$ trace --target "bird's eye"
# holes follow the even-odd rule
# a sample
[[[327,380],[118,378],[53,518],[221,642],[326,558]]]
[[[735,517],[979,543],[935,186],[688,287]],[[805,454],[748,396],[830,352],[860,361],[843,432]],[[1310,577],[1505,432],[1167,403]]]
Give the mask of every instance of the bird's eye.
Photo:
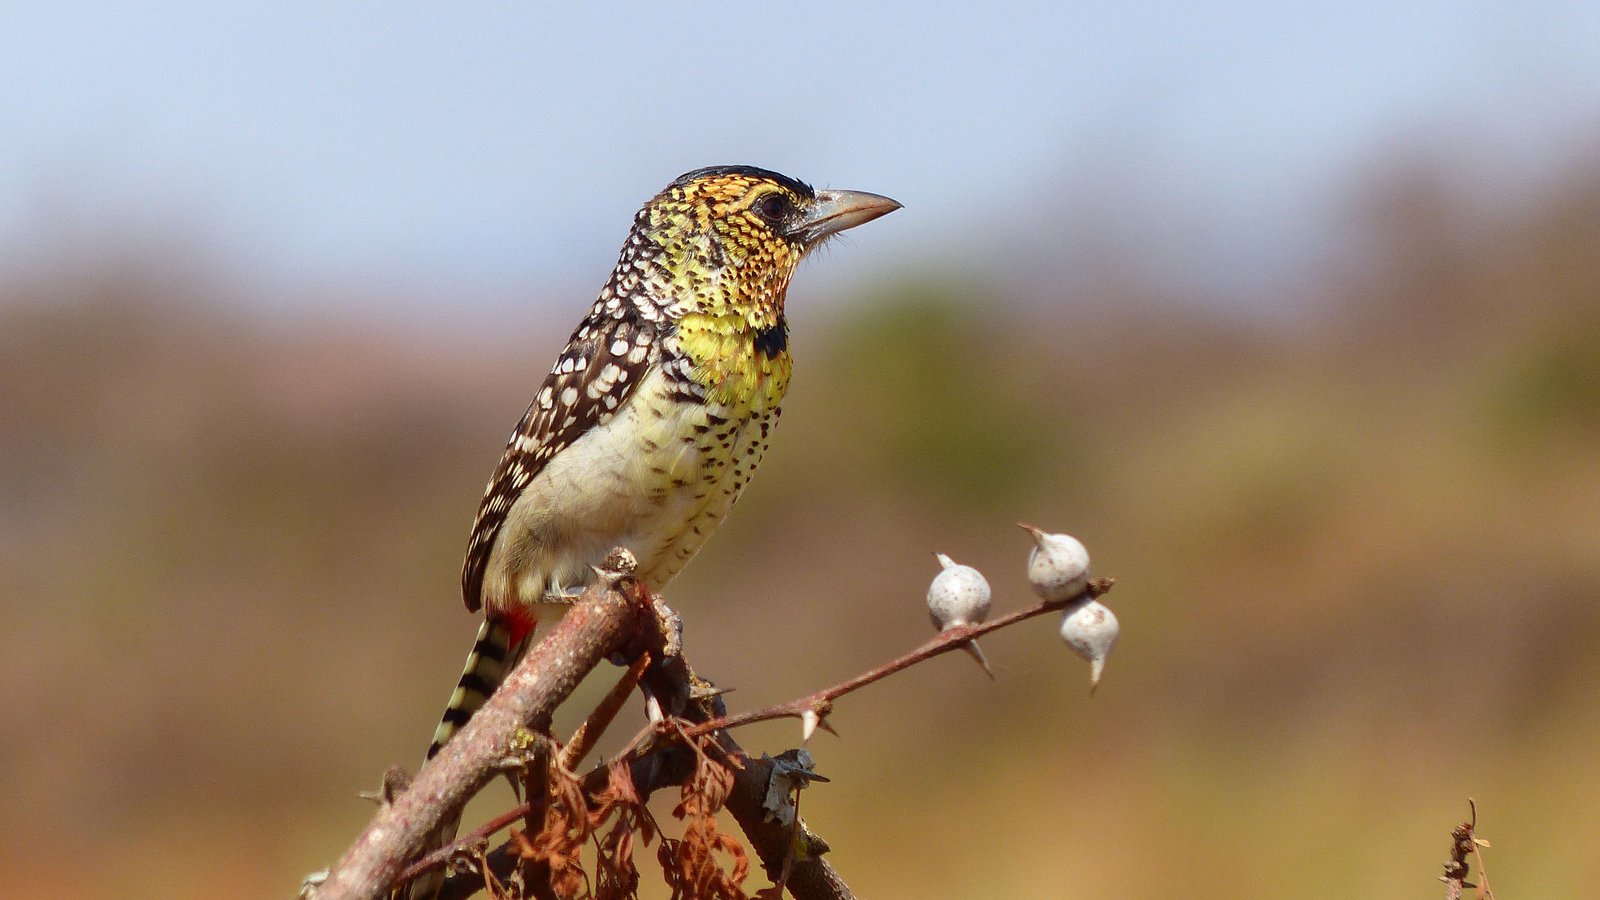
[[[791,211],[791,204],[784,195],[776,193],[766,195],[755,202],[752,207],[753,211],[762,219],[769,224],[776,224],[784,220]]]

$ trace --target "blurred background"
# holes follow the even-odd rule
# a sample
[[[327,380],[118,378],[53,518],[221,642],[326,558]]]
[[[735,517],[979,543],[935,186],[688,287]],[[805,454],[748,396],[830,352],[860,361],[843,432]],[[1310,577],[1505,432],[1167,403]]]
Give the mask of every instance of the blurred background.
[[[997,682],[950,656],[845,700],[812,751],[831,783],[806,793],[805,812],[863,897],[1435,897],[1450,830],[1476,796],[1500,897],[1582,897],[1600,872],[1600,21],[1594,2],[987,4],[982,12],[821,1],[787,12],[726,4],[542,11],[515,4],[415,7],[166,3],[13,5],[0,28],[0,788],[0,880],[15,897],[282,897],[337,857],[372,812],[355,794],[421,754],[477,626],[458,600],[457,574],[471,516],[508,431],[606,275],[635,208],[679,172],[709,163],[752,162],[825,185],[885,192],[907,205],[808,261],[789,296],[797,374],[777,442],[737,514],[671,589],[695,664],[749,710],[863,671],[929,636],[922,598],[939,549],[988,572],[1001,612],[1028,603],[1021,519],[1080,536],[1115,589],[1124,634],[1097,697],[1046,619],[989,638]],[[741,734],[748,748],[777,752],[799,739],[792,722]]]

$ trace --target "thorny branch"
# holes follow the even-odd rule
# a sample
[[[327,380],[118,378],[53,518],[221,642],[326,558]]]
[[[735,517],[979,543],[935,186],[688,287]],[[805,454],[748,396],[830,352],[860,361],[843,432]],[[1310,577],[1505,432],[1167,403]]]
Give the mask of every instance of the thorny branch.
[[[786,889],[798,900],[853,900],[854,895],[823,856],[830,847],[792,811],[789,818],[772,816],[769,791],[774,782],[774,759],[750,757],[727,731],[736,726],[783,717],[800,717],[808,739],[838,698],[998,629],[1105,594],[1113,580],[1096,578],[1076,598],[1039,604],[980,625],[951,628],[916,649],[856,677],[789,702],[730,717],[717,690],[695,674],[678,651],[675,617],[626,575],[615,574],[588,590],[555,630],[533,648],[485,705],[404,792],[393,795],[315,894],[316,898],[373,898],[428,869],[457,860],[468,864],[446,879],[440,898],[465,898],[489,885],[496,896],[509,896],[500,889],[533,875],[545,883],[524,885],[530,896],[632,896],[639,879],[632,860],[634,831],[650,842],[659,836],[643,802],[655,791],[677,785],[685,794],[675,813],[692,825],[682,841],[662,841],[658,855],[677,896],[742,897],[743,851],[736,839],[715,832],[714,811],[723,807],[735,818],[774,886],[758,896],[776,898]],[[548,791],[531,790],[526,802],[408,866],[427,832],[517,759],[507,759],[519,735],[547,733],[551,714],[589,670],[606,657],[633,659],[633,664],[568,743],[546,756],[537,773],[522,759],[528,786],[547,785]],[[616,759],[581,778],[572,774],[637,684],[661,718],[639,733]],[[588,839],[601,854],[597,885],[577,865],[577,852]],[[502,845],[486,853],[485,840],[521,819],[531,830],[513,831]],[[708,852],[733,860],[729,874]],[[627,568],[615,553],[607,568]]]
[[[1469,797],[1470,819],[1456,826],[1451,833],[1452,847],[1450,860],[1444,864],[1444,873],[1440,878],[1446,885],[1446,900],[1461,900],[1465,887],[1476,887],[1478,900],[1494,900],[1484,865],[1481,849],[1488,846],[1488,842],[1476,837],[1476,822],[1477,814],[1475,800]],[[1466,880],[1470,872],[1469,855],[1478,860],[1480,884],[1475,885]]]
[[[1083,593],[1063,601],[1044,602],[981,625],[951,629],[904,655],[844,682],[792,701],[737,716],[728,716],[716,689],[695,675],[681,655],[670,656],[645,670],[640,683],[673,717],[643,729],[616,760],[627,763],[641,797],[663,788],[682,784],[692,773],[695,753],[682,743],[710,738],[730,759],[738,761],[726,807],[745,832],[774,885],[783,885],[800,900],[851,900],[854,895],[824,857],[829,845],[808,829],[798,815],[789,825],[770,820],[764,803],[773,772],[773,760],[751,758],[726,730],[734,726],[816,711],[819,723],[834,700],[921,662],[962,647],[969,640],[1031,618],[1101,596],[1111,589],[1113,578],[1093,580]],[[466,897],[483,884],[480,877],[468,871],[449,880],[444,898]],[[487,856],[491,870],[502,877],[513,868],[517,859],[510,841]],[[600,769],[586,779],[596,790],[603,782]],[[508,820],[521,810],[499,817]]]
[[[702,735],[684,744],[685,729],[726,715],[719,693],[693,672],[681,655],[665,657],[647,668],[640,682],[647,693],[658,701],[668,718],[645,729],[611,765],[590,772],[583,780],[583,792],[590,797],[600,796],[614,781],[612,770],[620,765],[627,774],[627,780],[641,801],[658,790],[689,784],[708,754],[723,762],[733,781],[721,803],[741,828],[771,881],[778,882],[788,865],[787,888],[797,900],[854,900],[854,894],[823,856],[830,846],[797,818],[786,824],[771,819],[765,804],[773,776],[774,760],[750,757],[726,731]],[[503,880],[515,869],[520,855],[514,838],[484,856],[490,873]],[[483,888],[484,878],[475,871],[463,871],[448,878],[440,900],[459,900]],[[527,810],[528,804],[498,817],[496,821],[512,821]],[[472,842],[460,841],[451,846],[459,852],[467,849]]]
[[[1081,594],[1061,601],[1046,601],[983,624],[953,627],[942,632],[920,647],[869,671],[801,698],[749,712],[701,723],[688,730],[689,737],[777,718],[815,716],[817,724],[826,727],[825,721],[834,700],[931,658],[963,647],[973,639],[1045,613],[1062,610],[1087,598],[1095,599],[1110,591],[1116,579],[1099,578],[1092,580]]]
[[[381,809],[316,890],[316,900],[351,900],[382,897],[443,817],[459,812],[469,798],[503,769],[517,733],[525,729],[541,734],[548,729],[551,715],[592,668],[608,656],[625,651],[629,639],[641,632],[635,624],[640,612],[631,584],[631,564],[615,553],[607,562],[608,576],[590,587],[557,627],[516,666],[503,685],[434,759],[424,766],[410,786]]]

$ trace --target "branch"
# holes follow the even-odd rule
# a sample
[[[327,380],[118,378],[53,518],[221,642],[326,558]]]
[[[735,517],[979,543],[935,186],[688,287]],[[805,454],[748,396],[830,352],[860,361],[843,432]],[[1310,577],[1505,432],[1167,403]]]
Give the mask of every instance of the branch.
[[[1477,887],[1477,896],[1482,900],[1493,900],[1480,848],[1488,846],[1488,842],[1476,836],[1476,823],[1477,813],[1475,801],[1469,797],[1470,820],[1459,825],[1451,832],[1451,858],[1444,866],[1445,871],[1440,880],[1446,884],[1446,900],[1460,900],[1466,887]],[[1466,880],[1469,875],[1468,856],[1474,856],[1478,860],[1480,885],[1475,885]]]
[[[558,752],[559,767],[570,772],[579,763],[624,704],[651,660],[651,655],[647,652],[640,655],[596,708],[579,727],[572,737]],[[490,836],[543,807],[543,797],[527,801],[498,816],[476,829],[449,842],[408,865],[398,877],[398,883],[404,883],[433,868],[444,865],[460,850],[480,845]],[[592,777],[586,780],[586,797],[605,786]],[[516,859],[509,856],[504,862],[507,872]],[[604,770],[597,770],[593,775],[604,774]],[[497,876],[504,877],[505,872],[497,871]]]
[[[772,773],[772,761],[749,758],[727,730],[744,724],[784,717],[804,717],[811,712],[820,724],[836,699],[938,655],[963,648],[973,639],[1046,613],[1061,610],[1109,592],[1115,579],[1101,578],[1091,582],[1080,595],[1060,601],[1046,601],[980,625],[956,627],[943,632],[919,648],[855,677],[793,701],[734,716],[727,715],[719,696],[688,705],[680,715],[697,724],[681,732],[685,738],[712,733],[719,746],[744,764],[735,771],[735,785],[727,800],[727,808],[749,838],[773,883],[784,883],[796,900],[854,900],[854,894],[824,857],[830,846],[798,819],[793,827],[768,820],[765,798]],[[684,665],[681,683],[691,685],[701,681]]]
[[[810,831],[798,817],[792,826],[769,820],[765,801],[772,774],[772,761],[752,758],[725,729],[714,727],[713,723],[727,717],[721,696],[705,680],[698,677],[681,654],[648,669],[643,682],[662,702],[668,711],[685,721],[697,723],[692,729],[671,734],[713,733],[713,741],[739,765],[732,767],[735,782],[724,806],[745,834],[773,884],[784,883],[795,900],[855,900],[854,894],[823,855],[830,849],[826,841]],[[689,749],[678,745],[672,749],[688,755]],[[692,765],[684,765],[683,779],[692,771]],[[786,882],[783,878],[785,865],[790,867]],[[663,748],[658,748],[652,757],[661,757]]]
[[[776,884],[783,883],[796,900],[855,900],[855,895],[823,855],[831,848],[823,839],[811,832],[802,819],[796,819],[792,826],[768,820],[764,803],[772,772],[772,761],[750,758],[725,731],[717,735],[718,743],[725,749],[739,754],[744,767],[735,770],[734,786],[727,799],[726,807],[749,839],[750,844],[762,861],[766,874]],[[786,881],[782,873],[786,864],[790,866]]]
[[[487,702],[422,770],[408,789],[382,808],[331,871],[314,896],[319,900],[351,900],[382,897],[412,857],[422,850],[427,835],[448,816],[458,814],[469,798],[502,770],[519,730],[547,731],[552,714],[598,662],[627,649],[639,633],[640,610],[631,574],[633,566],[615,555],[607,560],[605,577],[589,587],[551,633],[532,647]]]
[[[649,665],[638,678],[641,687],[661,704],[668,721],[644,729],[623,751],[638,795],[648,798],[656,790],[685,783],[693,775],[693,750],[682,741],[707,735],[733,762],[734,783],[725,807],[741,827],[774,884],[782,883],[797,900],[854,900],[854,894],[823,855],[830,849],[826,841],[809,830],[802,819],[788,825],[769,820],[765,803],[774,763],[750,757],[727,730],[739,725],[785,717],[825,716],[833,700],[934,657],[964,647],[973,639],[1049,612],[1059,611],[1109,592],[1115,579],[1103,578],[1090,582],[1083,592],[1066,600],[1045,601],[981,625],[954,627],[915,649],[872,670],[796,700],[731,717],[713,686],[695,674],[681,654],[668,654]],[[482,877],[475,872],[464,872],[451,876],[441,897],[460,898],[482,889]],[[488,866],[499,875],[510,871],[516,860],[515,846],[508,842],[487,855]],[[604,784],[604,768],[585,778],[585,794],[591,796]],[[509,820],[521,809],[499,818]]]
[[[488,837],[541,809],[543,804],[542,800],[538,802],[525,802],[494,818],[465,835],[458,837],[410,864],[397,876],[396,883],[404,883],[434,868],[448,864],[452,857],[463,849],[475,846],[486,841]]]
[[[789,823],[771,822],[766,804],[773,763],[751,758],[727,731],[739,725],[785,717],[802,717],[805,736],[824,722],[834,700],[933,657],[970,646],[975,638],[1108,592],[1113,579],[1097,579],[1072,599],[1043,602],[984,624],[950,628],[918,648],[865,673],[789,702],[730,717],[712,685],[696,677],[678,650],[670,609],[652,604],[631,577],[632,561],[614,553],[601,580],[589,588],[551,634],[535,645],[486,704],[420,773],[411,787],[382,808],[316,893],[319,900],[380,897],[401,876],[438,864],[439,852],[406,868],[432,831],[515,758],[515,739],[524,729],[547,732],[552,713],[600,660],[623,653],[636,661],[562,755],[563,770],[576,762],[613,717],[634,682],[665,712],[672,727],[646,729],[625,751],[634,786],[642,798],[664,786],[685,783],[693,774],[694,739],[707,736],[727,756],[735,781],[725,803],[775,883],[784,885],[799,900],[853,900],[853,893],[822,856],[830,848],[797,818]],[[474,844],[533,807],[531,802],[470,836]],[[483,859],[493,868],[514,864],[514,849],[503,846]],[[474,889],[462,876],[480,878],[463,872],[447,881],[446,895],[462,896]],[[597,782],[583,792],[590,797],[602,786]]]
[[[799,822],[799,828],[768,821],[764,804],[772,770],[771,761],[753,758],[726,732],[718,732],[711,738],[731,761],[734,784],[724,806],[745,834],[770,879],[777,883],[786,864],[791,868],[785,885],[796,900],[854,900],[854,895],[823,855],[830,846]],[[724,717],[726,711],[720,698],[680,655],[666,655],[645,669],[639,685],[660,703],[670,722],[705,723]],[[677,739],[679,730],[665,731],[653,726],[645,729],[626,751],[631,779],[639,796],[646,799],[657,790],[684,785],[693,776],[695,751]],[[457,900],[483,889],[482,875],[465,870],[447,878],[440,900]],[[490,870],[503,878],[517,862],[516,845],[508,840],[485,856]],[[584,795],[593,797],[605,784],[609,773],[605,767],[590,772],[584,779]],[[523,811],[520,807],[497,818],[496,823],[511,819]]]
[[[692,737],[776,718],[816,716],[819,723],[825,719],[836,699],[938,655],[962,648],[973,639],[1043,614],[1062,610],[1088,599],[1095,599],[1110,591],[1116,579],[1112,578],[1098,578],[1090,582],[1080,594],[1065,600],[1046,601],[983,624],[952,627],[942,632],[922,646],[867,672],[800,698],[753,711],[707,721],[687,730],[686,736]]]

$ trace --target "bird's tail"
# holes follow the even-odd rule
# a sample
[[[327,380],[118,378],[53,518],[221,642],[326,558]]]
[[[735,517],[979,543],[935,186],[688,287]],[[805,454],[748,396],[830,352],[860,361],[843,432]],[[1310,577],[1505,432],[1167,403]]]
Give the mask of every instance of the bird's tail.
[[[427,758],[431,760],[483,705],[509,672],[524,646],[531,629],[519,623],[508,622],[492,616],[486,618],[478,633],[458,683],[452,694],[427,752]],[[430,900],[436,896],[445,876],[445,868],[439,867],[419,876],[398,896],[411,900]],[[459,826],[459,815],[454,815],[440,823],[439,827],[429,834],[419,856],[433,852],[453,838]]]
[[[512,626],[495,617],[486,617],[480,628],[457,685],[450,698],[427,752],[427,758],[432,759],[453,736],[487,700],[509,671],[513,660],[514,645],[526,635],[515,635]]]

